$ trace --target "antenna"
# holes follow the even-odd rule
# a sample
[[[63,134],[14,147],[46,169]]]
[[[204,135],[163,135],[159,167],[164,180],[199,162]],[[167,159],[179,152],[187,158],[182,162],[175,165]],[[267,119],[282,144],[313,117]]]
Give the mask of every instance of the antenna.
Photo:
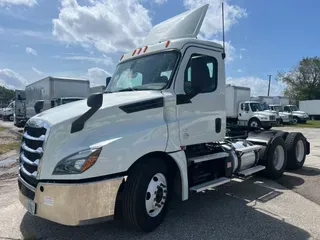
[[[225,49],[225,31],[224,24],[225,26],[224,21],[224,2],[222,2],[222,27],[223,43],[223,52],[222,57],[224,60],[226,56]]]

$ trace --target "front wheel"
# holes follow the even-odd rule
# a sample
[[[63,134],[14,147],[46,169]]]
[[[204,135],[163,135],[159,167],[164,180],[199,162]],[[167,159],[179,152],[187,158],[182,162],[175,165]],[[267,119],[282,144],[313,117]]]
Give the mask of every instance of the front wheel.
[[[8,118],[9,121],[14,121],[14,116],[12,115],[11,114]]]
[[[253,118],[249,120],[248,127],[251,129],[260,129],[261,127],[261,121],[260,123],[259,119],[255,118]]]
[[[295,116],[293,118],[293,124],[295,124],[299,123],[299,118]]]
[[[164,219],[168,203],[168,199],[172,184],[168,169],[164,161],[159,158],[154,158],[152,159],[148,159],[134,168],[129,175],[125,184],[123,194],[124,194],[122,206],[122,213],[125,221],[131,225],[140,229],[146,232],[150,232],[157,228],[161,224]]]

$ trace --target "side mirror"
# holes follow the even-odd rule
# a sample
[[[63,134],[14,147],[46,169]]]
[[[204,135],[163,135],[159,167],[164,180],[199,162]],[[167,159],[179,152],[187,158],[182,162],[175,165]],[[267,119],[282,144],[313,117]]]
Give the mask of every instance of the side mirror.
[[[99,109],[101,107],[103,100],[103,94],[101,93],[94,93],[92,94],[88,97],[87,102],[88,107],[94,108],[95,109]]]
[[[111,77],[107,77],[106,80],[106,88],[108,86],[111,80]]]
[[[44,102],[42,101],[37,101],[34,106],[34,107],[36,114],[40,113],[44,106]]]

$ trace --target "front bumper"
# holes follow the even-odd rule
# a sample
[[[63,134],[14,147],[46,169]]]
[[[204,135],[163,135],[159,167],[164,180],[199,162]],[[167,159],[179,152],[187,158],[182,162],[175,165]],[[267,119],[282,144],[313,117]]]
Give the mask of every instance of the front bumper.
[[[35,203],[35,210],[34,215],[60,224],[73,226],[78,225],[83,225],[113,219],[117,194],[124,177],[85,183],[45,183],[39,182],[36,188],[33,187],[24,181],[19,174],[18,184],[19,182],[19,201],[28,209],[28,204],[30,204],[30,200]]]
[[[261,126],[263,127],[276,126],[277,125],[277,121],[276,120],[274,121],[261,121]]]

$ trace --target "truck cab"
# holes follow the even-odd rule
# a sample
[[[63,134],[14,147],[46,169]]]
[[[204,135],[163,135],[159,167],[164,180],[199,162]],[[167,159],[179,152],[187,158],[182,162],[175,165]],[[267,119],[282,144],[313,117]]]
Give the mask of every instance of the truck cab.
[[[11,101],[7,107],[3,109],[2,116],[3,120],[7,120],[12,121],[14,120],[14,109],[15,103],[13,100],[12,103]]]
[[[176,194],[183,201],[188,199],[190,192],[201,192],[229,182],[233,176],[246,177],[263,170],[267,177],[275,179],[282,175],[287,165],[287,149],[284,138],[275,132],[269,131],[265,133],[256,132],[244,139],[234,139],[226,138],[226,114],[225,53],[222,46],[211,41],[196,39],[209,5],[205,5],[200,8],[188,11],[155,26],[151,31],[141,46],[122,56],[104,94],[98,93],[90,95],[87,99],[74,102],[39,113],[27,121],[21,144],[20,162],[18,183],[20,201],[27,209],[33,215],[66,225],[81,225],[117,217],[146,232],[152,231],[163,221],[167,208],[169,199]],[[300,146],[299,154],[289,159],[291,166],[296,169],[302,167],[310,145],[301,133],[288,134],[287,138],[293,139],[290,149]],[[240,114],[261,114],[261,120],[276,120],[272,114],[261,113],[256,102],[245,101],[237,105],[242,108]]]
[[[283,106],[284,113],[291,113],[293,116],[293,122],[294,124],[299,123],[306,123],[309,118],[308,114],[304,112],[299,110],[299,108],[295,105],[287,105]]]
[[[243,121],[243,124],[247,124],[251,127],[256,128],[261,128],[261,127],[267,130],[271,129],[272,125],[276,125],[276,117],[277,117],[276,113],[263,111],[259,102],[253,101],[244,101],[246,102],[241,102],[239,103],[238,114],[238,119],[241,125]]]
[[[271,111],[276,111],[279,115],[280,119],[280,123],[293,123],[293,116],[291,112],[285,112],[283,111],[283,107],[281,105],[275,104],[272,104],[268,105],[268,106]]]

